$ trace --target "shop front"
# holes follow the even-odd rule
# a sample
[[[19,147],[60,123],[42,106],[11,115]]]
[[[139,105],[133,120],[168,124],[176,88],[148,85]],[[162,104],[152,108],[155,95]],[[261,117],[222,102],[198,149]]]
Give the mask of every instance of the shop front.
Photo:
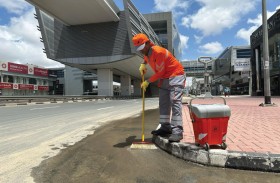
[[[49,86],[41,86],[29,84],[25,84],[9,83],[0,83],[0,87],[1,95],[6,96],[21,96],[28,95],[26,96],[35,95],[47,95],[49,90]]]
[[[50,83],[48,75],[48,70],[43,68],[36,67],[33,65],[25,65],[8,62],[0,62],[0,95],[5,96],[19,96],[42,95],[48,95],[49,93],[49,83]]]

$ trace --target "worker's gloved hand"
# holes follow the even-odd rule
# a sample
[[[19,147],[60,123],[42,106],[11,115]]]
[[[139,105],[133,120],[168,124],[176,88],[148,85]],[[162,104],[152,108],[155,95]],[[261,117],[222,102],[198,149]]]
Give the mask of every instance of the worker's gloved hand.
[[[140,64],[140,66],[139,70],[141,75],[144,75],[146,73],[147,69],[146,68],[146,64]]]
[[[146,79],[143,83],[142,81],[141,88],[142,88],[145,93],[146,91],[147,86],[148,88],[149,83]]]

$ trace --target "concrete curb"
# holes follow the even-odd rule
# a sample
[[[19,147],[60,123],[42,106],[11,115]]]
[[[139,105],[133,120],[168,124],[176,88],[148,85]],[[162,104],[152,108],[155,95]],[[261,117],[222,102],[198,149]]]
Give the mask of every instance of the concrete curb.
[[[72,101],[55,101],[39,102],[23,103],[12,103],[4,104],[0,104],[0,107],[6,107],[4,106],[8,107],[17,106],[22,106],[35,105],[50,104],[64,103],[68,103],[81,102],[87,102],[86,100],[84,101],[80,100],[82,101],[74,101],[70,100]]]
[[[35,102],[35,101],[30,102],[16,103],[18,102],[8,103],[2,103],[1,101],[0,107],[10,106],[8,107],[15,106],[20,106],[38,104],[44,104],[61,103],[68,103],[85,102],[99,101],[112,100],[122,100],[131,99],[135,99],[135,98],[135,96],[131,97],[112,97],[92,99],[93,98],[87,99],[74,99],[54,101],[55,100],[47,101],[39,101]],[[136,97],[136,98],[140,98],[138,97]]]
[[[232,151],[216,149],[211,149],[208,151],[204,150],[204,149],[193,144],[183,143],[169,143],[168,139],[158,136],[153,136],[153,142],[159,147],[163,150],[179,158],[196,163],[209,166],[238,169],[247,170],[259,171],[270,172],[275,172],[280,173],[280,154],[271,154],[243,152],[236,151]]]

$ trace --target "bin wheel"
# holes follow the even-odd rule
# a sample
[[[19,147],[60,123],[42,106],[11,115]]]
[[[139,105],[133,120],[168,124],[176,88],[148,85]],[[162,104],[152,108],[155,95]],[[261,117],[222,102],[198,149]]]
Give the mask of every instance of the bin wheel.
[[[196,146],[200,146],[200,144],[199,143],[195,143]]]
[[[205,143],[204,146],[203,146],[206,151],[207,151],[211,148],[210,147],[208,143]]]
[[[225,150],[227,148],[227,144],[224,142],[222,142],[221,147],[221,148]]]

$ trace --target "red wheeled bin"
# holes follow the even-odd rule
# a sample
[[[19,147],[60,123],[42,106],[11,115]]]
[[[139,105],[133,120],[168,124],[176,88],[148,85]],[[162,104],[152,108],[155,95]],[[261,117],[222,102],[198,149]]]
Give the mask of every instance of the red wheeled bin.
[[[222,149],[227,149],[226,138],[228,123],[231,113],[231,111],[224,98],[220,97],[224,100],[224,104],[192,104],[192,100],[199,98],[192,99],[189,106],[190,114],[191,120],[192,118],[193,129],[195,137],[195,144],[199,146],[204,146],[205,150],[209,150],[211,145],[220,145]]]

